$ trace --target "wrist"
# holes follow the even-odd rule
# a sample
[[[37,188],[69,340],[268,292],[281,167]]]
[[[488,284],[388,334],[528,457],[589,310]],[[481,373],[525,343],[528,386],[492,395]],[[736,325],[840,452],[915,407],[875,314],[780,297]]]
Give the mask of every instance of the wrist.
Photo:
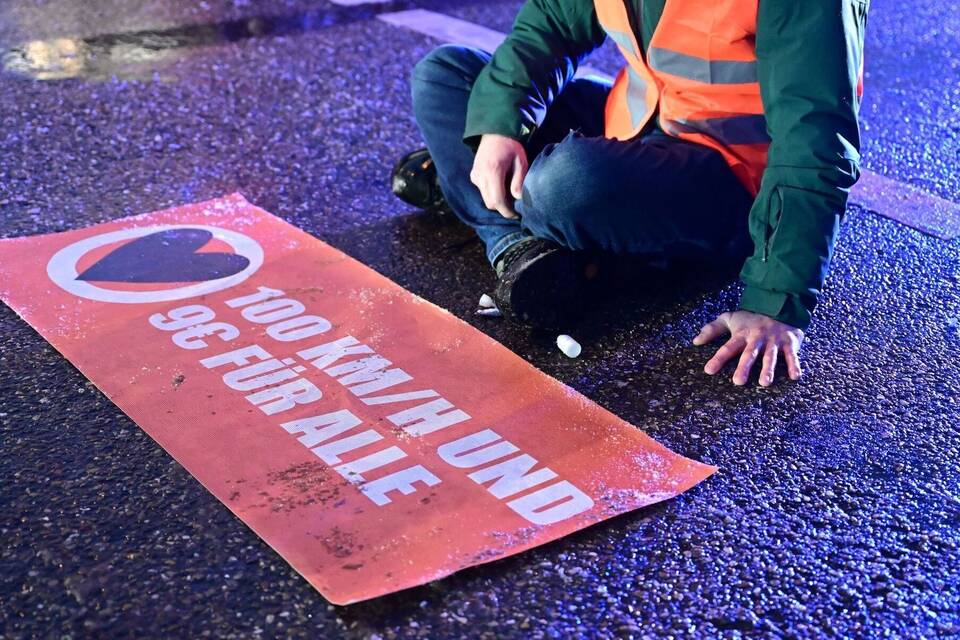
[[[804,296],[759,288],[747,285],[742,292],[739,309],[767,316],[773,319],[801,330],[806,330],[811,322],[813,309],[816,303],[815,296]]]

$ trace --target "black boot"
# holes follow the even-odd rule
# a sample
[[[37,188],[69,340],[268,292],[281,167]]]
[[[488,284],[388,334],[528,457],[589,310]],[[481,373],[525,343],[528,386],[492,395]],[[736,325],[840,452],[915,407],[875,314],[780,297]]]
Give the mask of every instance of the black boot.
[[[393,169],[391,175],[391,190],[401,200],[417,208],[429,211],[446,212],[448,208],[440,188],[435,165],[427,149],[421,149],[410,153],[400,159]]]
[[[493,295],[497,307],[506,318],[540,329],[562,329],[575,323],[586,312],[588,296],[600,272],[600,265],[596,257],[587,253],[568,250],[549,240],[533,238],[527,238],[512,245],[495,264],[500,279]]]

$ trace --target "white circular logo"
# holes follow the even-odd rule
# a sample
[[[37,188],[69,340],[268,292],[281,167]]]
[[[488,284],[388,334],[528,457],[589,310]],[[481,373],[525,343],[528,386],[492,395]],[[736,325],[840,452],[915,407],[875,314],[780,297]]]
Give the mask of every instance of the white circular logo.
[[[83,239],[60,250],[52,257],[47,266],[47,273],[51,280],[66,291],[78,296],[97,301],[117,303],[147,303],[173,301],[207,294],[229,288],[246,280],[262,266],[264,257],[263,249],[255,240],[238,232],[205,225],[155,225],[115,231]],[[101,287],[81,278],[76,267],[81,259],[92,250],[111,244],[128,240],[137,240],[151,235],[177,230],[192,230],[209,233],[209,239],[219,240],[229,245],[237,255],[245,258],[248,264],[240,270],[225,276],[206,279],[203,274],[180,281],[203,280],[197,283],[170,289],[148,290],[120,290]],[[176,249],[170,257],[175,259],[177,272],[183,272],[182,262],[196,256],[204,257],[210,254],[194,253],[192,247]],[[132,282],[144,282],[149,280],[138,279],[124,280],[121,273],[117,281]],[[158,268],[163,266],[152,263],[149,267]],[[157,282],[172,281],[162,279]]]

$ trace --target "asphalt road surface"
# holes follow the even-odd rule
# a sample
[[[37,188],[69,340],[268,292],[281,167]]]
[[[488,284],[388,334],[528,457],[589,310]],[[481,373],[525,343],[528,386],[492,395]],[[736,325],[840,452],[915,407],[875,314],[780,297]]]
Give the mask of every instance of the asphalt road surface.
[[[544,637],[768,637],[943,638],[960,636],[960,241],[936,239],[852,205],[845,219],[828,285],[805,349],[806,377],[768,390],[702,374],[709,350],[689,345],[700,324],[737,303],[737,284],[695,274],[648,274],[603,305],[577,336],[585,350],[577,361],[561,356],[550,339],[472,315],[477,298],[494,281],[479,246],[459,224],[412,211],[390,196],[385,177],[397,155],[419,144],[408,98],[408,71],[438,41],[375,19],[378,13],[422,7],[505,32],[520,2],[425,0],[349,6],[294,0],[128,2],[124,0],[3,0],[0,14],[0,237],[52,232],[237,192],[458,315],[680,453],[721,466],[721,473],[675,500],[607,522],[538,549],[402,593],[347,608],[330,605],[7,307],[0,315],[0,637],[345,637],[349,638]],[[873,0],[868,30],[866,93],[863,109],[865,168],[949,200],[960,201],[960,12],[950,2]],[[608,47],[589,60],[599,70],[616,71],[616,55]]]

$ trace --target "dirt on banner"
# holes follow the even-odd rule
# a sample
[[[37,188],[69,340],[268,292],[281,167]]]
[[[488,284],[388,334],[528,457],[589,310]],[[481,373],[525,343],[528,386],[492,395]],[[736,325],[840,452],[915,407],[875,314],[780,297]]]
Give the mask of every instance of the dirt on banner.
[[[0,296],[184,467],[334,604],[347,604],[407,588],[548,542],[612,516],[672,497],[708,477],[715,468],[676,455],[624,421],[535,368],[486,335],[324,243],[248,203],[241,195],[133,217],[70,232],[0,241]]]

